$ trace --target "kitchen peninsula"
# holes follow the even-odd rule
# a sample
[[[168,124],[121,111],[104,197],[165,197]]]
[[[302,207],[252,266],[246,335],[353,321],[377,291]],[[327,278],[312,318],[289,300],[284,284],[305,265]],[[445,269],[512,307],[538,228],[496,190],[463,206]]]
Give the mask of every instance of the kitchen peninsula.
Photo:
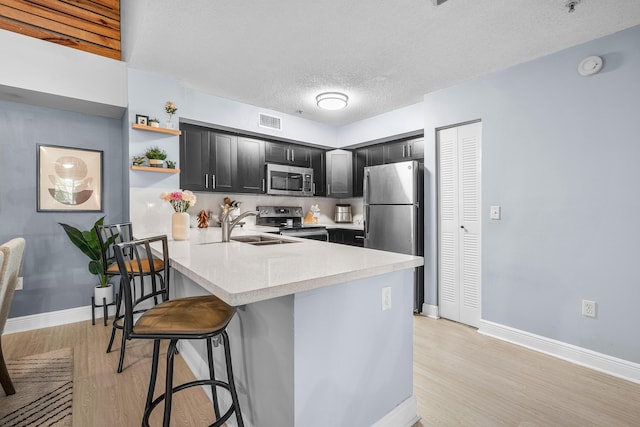
[[[179,297],[211,293],[239,309],[228,328],[237,385],[246,426],[279,426],[409,426],[418,420],[416,403],[412,388],[412,300],[414,268],[423,264],[423,258],[355,247],[287,237],[288,243],[259,245],[238,241],[222,243],[219,227],[204,230],[192,229],[190,241],[170,241],[169,250],[173,272],[172,293]],[[181,353],[196,376],[206,376],[205,350],[186,343],[181,348]],[[389,288],[391,308],[382,310],[382,288]],[[252,231],[235,229],[232,237],[251,235],[273,236]],[[223,357],[216,353],[216,370],[223,372]]]

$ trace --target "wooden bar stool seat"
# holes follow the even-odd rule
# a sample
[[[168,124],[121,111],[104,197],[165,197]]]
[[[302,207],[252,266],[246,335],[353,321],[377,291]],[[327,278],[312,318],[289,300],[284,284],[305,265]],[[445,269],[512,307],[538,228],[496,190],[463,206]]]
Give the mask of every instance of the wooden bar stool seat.
[[[142,272],[147,274],[151,272],[151,267],[148,258],[141,261]],[[108,267],[106,271],[112,276],[119,275],[119,269],[117,264],[113,264]],[[138,264],[129,262],[127,265],[127,272],[134,272],[138,273],[139,271],[135,270],[138,268]],[[155,270],[161,270],[163,261],[154,257],[153,262]]]
[[[149,418],[153,410],[164,400],[163,426],[168,427],[170,423],[173,393],[197,386],[210,386],[216,420],[210,427],[222,426],[235,413],[238,426],[244,426],[234,380],[228,334],[225,329],[233,317],[236,310],[215,296],[211,295],[170,299],[147,309],[135,321],[133,307],[134,301],[132,289],[139,285],[141,289],[154,290],[157,286],[156,281],[162,280],[168,290],[169,282],[168,244],[166,235],[149,238],[114,245],[121,282],[121,288],[125,305],[123,335],[128,339],[153,339],[154,343],[149,386],[142,423],[143,426],[149,426]],[[206,339],[209,373],[209,378],[192,381],[173,387],[173,366],[178,340],[186,340]],[[161,340],[170,340],[167,352],[165,392],[159,396],[154,398]],[[227,381],[217,380],[215,376],[212,339],[220,336],[224,348],[226,367]],[[218,400],[217,387],[227,390],[231,396],[231,403],[226,411],[221,414]],[[146,261],[146,255],[151,255],[152,244],[157,251],[160,245],[162,249],[162,270],[156,269],[153,263]],[[145,273],[145,265],[149,267],[150,273]]]

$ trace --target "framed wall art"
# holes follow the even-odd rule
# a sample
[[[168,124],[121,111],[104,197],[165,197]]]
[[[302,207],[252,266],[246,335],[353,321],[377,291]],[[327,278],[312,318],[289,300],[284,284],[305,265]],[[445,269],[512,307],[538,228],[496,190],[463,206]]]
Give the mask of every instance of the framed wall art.
[[[103,186],[103,151],[77,148],[47,145],[37,145],[37,211],[66,212],[72,211],[83,212],[103,212],[102,200]]]
[[[143,125],[149,125],[149,118],[148,116],[136,114],[136,124]]]

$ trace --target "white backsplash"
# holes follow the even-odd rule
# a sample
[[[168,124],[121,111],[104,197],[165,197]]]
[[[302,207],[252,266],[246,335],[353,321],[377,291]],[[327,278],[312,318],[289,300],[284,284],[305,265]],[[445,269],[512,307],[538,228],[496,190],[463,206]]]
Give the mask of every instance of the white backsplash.
[[[363,217],[363,198],[337,199],[318,197],[296,197],[244,194],[234,194],[195,192],[197,203],[187,211],[192,217],[202,210],[211,211],[214,216],[219,214],[224,198],[227,197],[240,203],[240,212],[255,210],[256,206],[279,206],[301,206],[305,215],[312,205],[317,204],[320,210],[319,224],[333,224],[334,209],[336,204],[351,204],[354,223]],[[170,234],[172,209],[169,203],[160,199],[160,195],[164,192],[177,191],[177,189],[167,188],[168,189],[132,187],[130,191],[130,219],[134,226],[134,232],[141,234]],[[250,216],[245,219],[247,225],[255,225],[255,217]],[[192,224],[198,223],[193,219]]]

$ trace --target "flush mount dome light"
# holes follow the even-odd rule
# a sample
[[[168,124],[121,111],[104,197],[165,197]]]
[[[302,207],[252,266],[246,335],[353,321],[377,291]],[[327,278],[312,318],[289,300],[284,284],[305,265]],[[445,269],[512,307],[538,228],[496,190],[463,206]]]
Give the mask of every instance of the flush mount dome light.
[[[317,105],[321,108],[329,110],[338,110],[346,107],[348,102],[348,95],[338,92],[325,92],[320,94],[316,97]]]

